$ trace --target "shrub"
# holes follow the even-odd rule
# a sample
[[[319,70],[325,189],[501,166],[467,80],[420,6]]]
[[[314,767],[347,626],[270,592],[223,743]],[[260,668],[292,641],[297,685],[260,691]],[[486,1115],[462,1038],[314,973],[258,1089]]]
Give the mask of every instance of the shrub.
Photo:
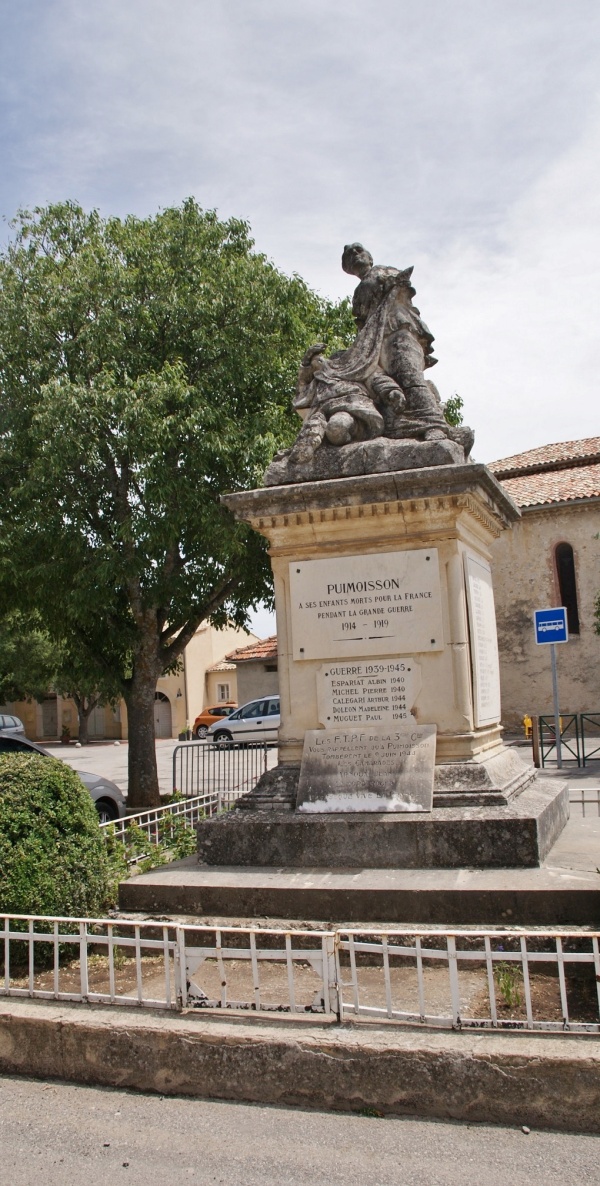
[[[2,754],[0,758],[0,911],[10,913],[80,916],[97,916],[104,913],[110,904],[111,888],[109,866],[95,808],[88,792],[75,772],[62,762],[35,754]]]

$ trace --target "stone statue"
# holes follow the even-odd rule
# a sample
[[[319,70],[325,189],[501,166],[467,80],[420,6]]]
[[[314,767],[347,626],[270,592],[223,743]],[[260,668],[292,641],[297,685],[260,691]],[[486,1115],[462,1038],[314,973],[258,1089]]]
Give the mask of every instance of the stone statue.
[[[342,258],[343,270],[360,278],[352,301],[358,333],[351,347],[325,358],[320,342],[307,351],[301,363],[294,406],[304,423],[293,447],[278,454],[264,476],[267,485],[434,465],[465,463],[473,443],[473,431],[465,426],[453,427],[446,422],[437,387],[424,378],[424,371],[436,363],[432,350],[433,337],[412,301],[415,291],[411,284],[412,267],[404,270],[374,265],[372,256],[360,243],[345,246]]]

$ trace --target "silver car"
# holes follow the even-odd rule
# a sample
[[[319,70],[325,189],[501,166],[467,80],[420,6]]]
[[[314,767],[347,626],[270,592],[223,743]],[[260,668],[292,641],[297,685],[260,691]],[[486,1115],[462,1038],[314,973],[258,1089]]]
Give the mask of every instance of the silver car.
[[[280,721],[280,696],[272,696],[258,699],[247,703],[229,715],[226,723],[216,722],[208,728],[207,741],[222,744],[237,742],[266,741],[272,744],[277,744]]]
[[[125,801],[119,787],[111,780],[105,777],[82,771],[76,771],[95,804],[100,823],[105,823],[124,817],[126,813]],[[0,753],[15,753],[19,752],[36,753],[55,760],[59,760],[47,750],[23,736],[9,736],[5,734],[0,734]]]
[[[25,736],[25,729],[22,721],[16,716],[5,714],[0,714],[0,736]]]

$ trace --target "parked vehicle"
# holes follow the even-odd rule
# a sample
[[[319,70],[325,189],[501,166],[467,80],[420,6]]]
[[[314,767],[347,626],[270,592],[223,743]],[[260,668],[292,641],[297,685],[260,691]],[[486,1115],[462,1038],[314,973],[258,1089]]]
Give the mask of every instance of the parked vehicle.
[[[100,824],[121,818],[126,814],[124,797],[118,786],[108,778],[83,771],[75,771],[78,775],[94,801],[99,818]],[[25,737],[0,734],[0,753],[14,753],[18,752],[37,753],[53,760],[60,760],[38,744],[29,740]]]
[[[25,729],[22,721],[16,716],[4,714],[0,714],[0,736],[25,736]]]
[[[278,731],[280,723],[280,696],[260,698],[249,702],[230,714],[225,727],[220,721],[210,726],[207,736],[209,740],[219,744],[226,744],[234,742],[266,741],[272,744],[278,744]]]
[[[199,739],[205,738],[211,725],[219,723],[224,717],[228,717],[237,707],[237,702],[233,701],[219,704],[204,708],[200,714],[195,719],[193,727],[193,733]]]

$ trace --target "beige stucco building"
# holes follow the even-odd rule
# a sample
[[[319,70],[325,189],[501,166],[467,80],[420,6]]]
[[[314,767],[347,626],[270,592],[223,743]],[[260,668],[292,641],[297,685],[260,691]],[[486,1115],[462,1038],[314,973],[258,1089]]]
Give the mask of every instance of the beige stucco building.
[[[600,712],[600,638],[594,628],[595,603],[600,591],[600,437],[547,445],[488,465],[523,513],[520,521],[493,543],[492,560],[499,642],[503,724],[510,728],[521,723],[524,714],[536,715],[552,713],[552,689],[549,647],[535,645],[532,613],[537,609],[566,605],[569,628],[569,643],[557,645],[557,658],[560,706],[563,713]]]
[[[235,665],[225,659],[230,650],[258,642],[257,636],[233,626],[218,630],[203,622],[185,650],[180,671],[160,678],[157,685],[155,708],[155,726],[157,738],[176,737],[190,726],[203,707],[222,701],[237,700],[237,674]],[[66,728],[73,739],[78,736],[78,716],[75,704],[71,699],[49,692],[42,703],[31,701],[16,702],[4,707],[23,721],[27,736],[33,740],[58,740]],[[122,701],[114,710],[109,706],[95,708],[90,716],[89,733],[90,740],[111,739],[116,740],[128,738],[126,705]]]

